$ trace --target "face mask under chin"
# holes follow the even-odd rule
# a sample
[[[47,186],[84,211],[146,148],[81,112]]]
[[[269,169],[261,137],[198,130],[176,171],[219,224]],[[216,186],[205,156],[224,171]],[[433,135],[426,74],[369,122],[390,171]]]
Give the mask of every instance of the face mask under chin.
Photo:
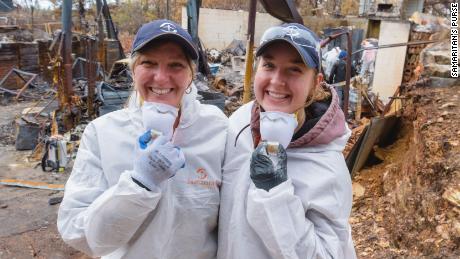
[[[171,139],[173,134],[173,130],[174,124],[178,115],[179,108],[166,104],[154,102],[144,101],[142,108],[142,120],[145,130],[155,130],[161,132],[167,139]]]
[[[296,116],[294,114],[290,114],[282,112],[269,111],[267,112],[260,112],[260,132],[262,141],[277,142],[280,144],[286,149],[290,142],[297,126],[298,125]]]

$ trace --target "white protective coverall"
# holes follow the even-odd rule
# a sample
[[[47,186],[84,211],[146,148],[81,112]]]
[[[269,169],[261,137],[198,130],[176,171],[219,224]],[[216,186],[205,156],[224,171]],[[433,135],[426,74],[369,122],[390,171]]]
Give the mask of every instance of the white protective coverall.
[[[192,93],[183,95],[180,122],[173,135],[172,143],[180,147],[185,156],[186,164],[175,176],[160,184],[155,190],[149,191],[135,183],[131,177],[136,143],[145,130],[142,125],[141,108],[132,107],[110,113],[91,122],[84,131],[72,173],[65,186],[65,193],[58,215],[58,228],[65,242],[91,256],[106,256],[102,258],[215,258],[217,251],[217,220],[220,197],[219,193],[227,127],[227,118],[216,106],[200,104],[196,99],[196,89],[193,85]]]
[[[254,148],[253,139],[249,127],[242,131],[235,144],[236,135],[250,123],[254,102],[244,105],[230,117],[223,176],[222,194],[219,222],[219,243],[218,258],[244,259],[291,258],[337,258],[341,259],[356,258],[348,221],[352,205],[351,177],[345,163],[342,151],[351,133],[345,123],[343,113],[338,105],[337,94],[333,91],[333,96],[330,105],[315,126],[299,139],[291,143],[287,149],[287,159],[288,180],[273,188],[269,192],[256,188],[250,177],[250,158]]]

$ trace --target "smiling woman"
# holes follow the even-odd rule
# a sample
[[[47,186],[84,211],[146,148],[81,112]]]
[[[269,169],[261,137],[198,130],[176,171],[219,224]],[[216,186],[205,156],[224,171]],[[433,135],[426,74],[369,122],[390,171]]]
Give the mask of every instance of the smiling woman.
[[[219,224],[219,245],[218,258],[251,258],[255,259],[270,258],[356,258],[348,221],[352,204],[351,179],[342,152],[350,133],[339,105],[336,91],[324,84],[319,55],[319,38],[307,28],[299,24],[282,24],[268,29],[264,34],[256,54],[260,59],[254,81],[254,89],[256,100],[241,107],[230,117],[226,152],[226,157],[222,175],[223,179]],[[250,131],[245,130],[249,125]]]
[[[181,99],[187,88],[191,87],[193,77],[194,65],[192,59],[178,43],[172,40],[165,39],[156,41],[154,45],[145,46],[143,50],[133,53],[131,58],[130,67],[133,72],[135,88],[139,93],[142,99],[146,101],[163,103],[173,106],[178,107]]]
[[[133,45],[130,65],[138,98],[127,108],[101,116],[87,126],[83,135],[72,173],[66,185],[64,197],[58,215],[58,228],[65,242],[89,255],[113,258],[215,258],[217,251],[217,220],[220,197],[219,191],[227,128],[227,118],[216,106],[200,104],[196,99],[197,90],[192,81],[195,61],[198,57],[197,50],[190,35],[175,23],[167,20],[158,20],[143,25],[137,33]]]
[[[288,113],[293,113],[299,110],[305,106],[305,100],[309,99],[313,92],[318,88],[319,84],[322,80],[322,74],[317,74],[314,69],[309,68],[304,64],[297,51],[286,42],[274,42],[261,56],[254,83],[255,87],[255,94],[258,101],[265,110],[272,111],[278,111]]]
[[[145,101],[162,103],[177,107],[186,89],[191,86],[193,75],[192,61],[184,52],[180,45],[173,41],[164,40],[156,42],[154,46],[146,46],[146,50],[138,53],[132,66],[133,75],[136,89]]]

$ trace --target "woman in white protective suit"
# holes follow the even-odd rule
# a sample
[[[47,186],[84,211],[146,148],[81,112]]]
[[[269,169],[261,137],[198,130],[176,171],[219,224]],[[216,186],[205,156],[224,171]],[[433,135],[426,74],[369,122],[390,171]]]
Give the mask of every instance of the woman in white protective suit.
[[[203,105],[196,100],[196,89],[192,82],[194,61],[198,58],[198,53],[190,35],[178,25],[168,20],[158,20],[143,25],[138,31],[133,43],[131,68],[133,73],[134,84],[142,103],[99,117],[87,126],[83,135],[72,173],[66,184],[64,198],[58,213],[58,229],[65,242],[89,255],[110,258],[215,258],[217,251],[217,219],[220,197],[219,192],[228,118],[215,106]]]
[[[252,259],[283,258],[356,258],[348,221],[352,204],[351,179],[342,152],[350,134],[335,92],[332,88],[322,83],[323,77],[320,71],[319,38],[307,28],[299,24],[286,24],[269,28],[263,35],[256,55],[259,59],[254,81],[254,91],[256,100],[241,107],[230,117],[223,177],[222,194],[219,223],[219,241],[218,258],[248,258]]]

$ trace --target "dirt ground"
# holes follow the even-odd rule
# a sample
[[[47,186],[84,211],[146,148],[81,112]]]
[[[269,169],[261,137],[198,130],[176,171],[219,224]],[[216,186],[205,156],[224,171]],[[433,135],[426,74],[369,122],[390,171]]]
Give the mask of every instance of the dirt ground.
[[[63,192],[46,190],[13,187],[0,185],[0,258],[73,258],[87,258],[80,253],[69,247],[62,241],[57,231],[56,220],[58,205],[49,205],[48,202],[50,198],[63,196]],[[44,173],[36,162],[28,159],[32,151],[16,151],[14,144],[14,120],[24,108],[32,106],[34,102],[23,101],[18,103],[10,102],[6,105],[0,105],[0,179],[10,178],[50,183],[63,184],[68,177],[68,172],[62,173]]]
[[[350,220],[358,258],[460,258],[460,204],[458,199],[460,190],[460,148],[459,144],[460,136],[460,86],[447,88],[419,88],[409,93],[398,138],[392,145],[382,148],[376,148],[376,156],[383,159],[382,163],[365,168],[353,176],[354,202]],[[64,192],[0,186],[0,258],[89,258],[62,243],[56,228],[56,214],[59,205],[49,205],[48,200],[53,197],[61,197]],[[0,179],[12,178],[62,184],[66,181],[69,173],[46,173],[36,166],[38,162],[28,160],[31,151],[16,151],[14,147],[14,128],[12,122],[24,108],[31,106],[32,102],[19,102],[0,106]]]
[[[362,170],[353,177],[354,199],[351,221],[354,240],[358,256],[362,258],[421,258],[460,258],[460,142],[460,86],[447,88],[419,88],[407,94],[409,98],[404,110],[402,125],[396,142],[384,148],[376,148],[376,156],[384,159],[382,163]]]

